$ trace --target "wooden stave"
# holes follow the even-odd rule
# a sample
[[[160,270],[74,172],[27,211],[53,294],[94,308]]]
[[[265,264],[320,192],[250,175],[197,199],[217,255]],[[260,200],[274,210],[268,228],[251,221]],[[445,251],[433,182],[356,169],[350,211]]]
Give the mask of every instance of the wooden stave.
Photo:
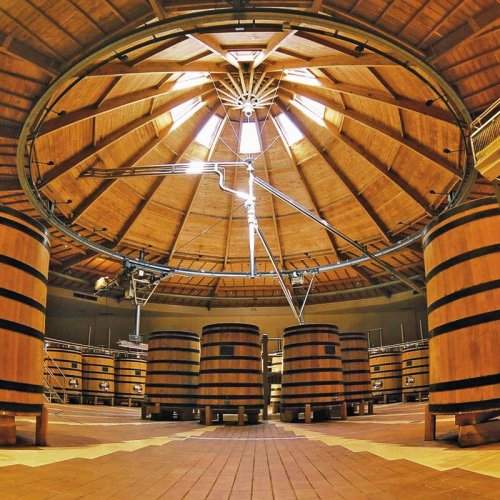
[[[0,352],[0,411],[13,411],[40,412],[43,405],[43,340],[45,328],[45,312],[47,293],[47,282],[49,259],[49,233],[41,224],[30,217],[9,207],[0,206],[0,274],[3,278],[0,284],[0,337],[2,341]]]
[[[82,353],[75,349],[57,348],[47,347],[46,351],[50,354],[52,360],[45,356],[45,365],[49,367],[54,375],[50,376],[46,372],[49,382],[56,392],[60,391],[60,386],[54,383],[53,378],[61,384],[65,388],[65,392],[69,395],[78,396],[82,394]],[[79,385],[75,388],[69,385],[70,379],[75,379]],[[66,377],[65,381],[60,374],[57,374],[57,366]],[[77,363],[77,367],[73,368],[70,363]]]
[[[235,410],[240,406],[244,406],[246,410],[259,411],[263,406],[262,362],[260,337],[259,328],[254,325],[239,323],[221,323],[204,326],[202,333],[200,364],[200,375],[198,389],[198,407],[202,409],[207,406],[220,410]],[[231,345],[235,348],[233,357],[220,356],[220,345]]]
[[[135,399],[143,399],[145,391],[146,367],[146,361],[147,360],[118,355],[115,359],[115,368],[114,372],[115,382],[115,398],[122,399],[126,399],[130,398]],[[136,392],[133,388],[137,385],[141,385],[141,392]],[[139,376],[134,372],[140,371]]]
[[[82,392],[83,396],[114,397],[114,361],[113,356],[105,354],[83,353],[82,356]],[[108,391],[104,390],[99,387],[100,382],[107,382],[109,387]],[[102,367],[108,367],[108,372],[102,371]]]
[[[428,300],[430,368],[429,385],[429,408],[432,413],[455,414],[500,409],[500,362],[495,354],[500,338],[500,311],[494,309],[494,305],[500,303],[500,280],[499,261],[500,241],[495,230],[500,220],[500,211],[496,198],[481,198],[458,206],[446,212],[426,227],[424,238],[424,261],[428,283]],[[448,359],[447,353],[453,353],[453,359]]]
[[[295,325],[284,329],[282,389],[281,390],[281,408],[303,407],[306,403],[316,408],[324,408],[344,402],[344,393],[340,352],[340,344],[337,326],[328,324],[308,324],[306,325]],[[335,355],[326,355],[324,351],[327,345],[335,347]],[[323,372],[332,378],[323,381]]]
[[[166,330],[151,333],[149,337],[149,346],[147,358],[146,379],[146,395],[148,402],[175,408],[195,408],[197,403],[197,391],[199,372],[199,365],[200,339],[197,333],[177,330]],[[167,352],[174,353],[169,358],[165,356]],[[166,383],[166,377],[174,382]],[[186,353],[182,355],[178,353]]]
[[[411,394],[421,392],[428,392],[429,388],[429,350],[428,346],[423,347],[404,349],[401,356],[402,360],[402,382],[403,394]],[[411,386],[406,385],[406,377],[408,376],[414,377],[415,381]],[[412,365],[413,366],[407,366],[407,361],[412,361]]]
[[[370,366],[368,352],[368,334],[364,332],[343,332],[339,334],[341,352],[344,387],[345,398],[346,402],[371,401],[373,398]]]
[[[372,384],[372,389],[373,396],[387,395],[388,396],[396,396],[400,397],[402,393],[402,381],[401,352],[387,352],[385,353],[371,355],[369,359]],[[382,380],[384,389],[378,390],[373,389],[374,383],[379,380]],[[383,368],[379,371],[375,371],[374,366],[382,366]]]

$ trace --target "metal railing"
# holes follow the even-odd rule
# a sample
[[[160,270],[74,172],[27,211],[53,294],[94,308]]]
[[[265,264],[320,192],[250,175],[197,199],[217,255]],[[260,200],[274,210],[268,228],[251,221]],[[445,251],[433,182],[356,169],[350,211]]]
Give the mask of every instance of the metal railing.
[[[481,159],[481,153],[500,136],[500,97],[496,102],[471,123],[471,135],[470,137],[475,163],[478,163]]]

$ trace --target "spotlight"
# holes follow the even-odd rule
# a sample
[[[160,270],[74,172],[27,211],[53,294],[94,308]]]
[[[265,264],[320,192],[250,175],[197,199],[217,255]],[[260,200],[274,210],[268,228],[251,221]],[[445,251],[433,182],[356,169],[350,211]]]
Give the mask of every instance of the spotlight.
[[[462,152],[465,150],[463,149],[451,150],[447,148],[444,148],[443,151],[443,153],[448,154],[458,152]]]
[[[40,165],[45,165],[52,166],[56,163],[55,162],[51,160],[47,162],[38,161],[32,160],[32,164],[33,163]]]
[[[64,110],[62,110],[58,112],[52,109],[53,108],[46,108],[48,107],[44,108],[49,112],[53,113],[59,116],[63,116],[67,115],[67,112]]]
[[[358,54],[362,54],[364,51],[366,47],[367,41],[363,43],[361,43],[355,46],[354,51]]]
[[[445,195],[449,193],[444,192],[438,192],[432,189],[430,191],[429,189],[429,194],[438,195]]]
[[[122,53],[117,53],[115,50],[116,58],[119,60],[123,62],[128,60],[128,56],[127,55]]]
[[[425,105],[429,107],[433,105],[434,102],[439,100],[444,99],[445,95],[441,95],[434,99],[430,99],[425,102]]]

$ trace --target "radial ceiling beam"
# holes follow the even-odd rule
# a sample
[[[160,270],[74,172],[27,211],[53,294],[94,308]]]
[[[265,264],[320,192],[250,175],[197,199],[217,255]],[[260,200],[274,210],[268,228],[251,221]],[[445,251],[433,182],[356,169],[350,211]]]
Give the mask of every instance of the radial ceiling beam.
[[[204,34],[190,34],[189,37],[197,41],[207,48],[213,53],[217,55],[233,66],[239,69],[240,67],[238,61],[235,56],[231,54],[228,50],[223,49],[220,44],[213,36]]]
[[[160,87],[156,87],[144,89],[125,94],[115,98],[109,99],[100,104],[89,106],[69,113],[50,120],[44,123],[40,129],[38,136],[39,137],[101,114],[113,111],[125,106],[137,103],[145,100],[164,95],[171,92],[176,82],[168,82]],[[199,86],[189,88],[190,95],[202,95],[213,88],[212,82],[208,82]],[[182,97],[187,92],[184,90],[181,95],[180,99],[189,99],[189,97]],[[180,95],[177,91],[173,95]]]
[[[178,61],[152,61],[140,63],[134,66],[121,62],[117,62],[109,63],[97,69],[88,75],[88,77],[111,76],[133,75],[144,74],[169,73],[186,72],[199,72],[226,73],[228,69],[226,65],[220,65],[217,63],[204,62],[184,64]]]
[[[167,178],[166,175],[155,179],[145,197],[138,205],[134,211],[124,224],[118,233],[115,244],[118,246],[124,239],[132,226],[151,202]],[[171,163],[175,163],[180,161],[194,141],[200,131],[210,119],[212,115],[212,110],[209,109],[198,123],[194,132],[181,147],[181,151],[174,157]]]
[[[388,229],[372,208],[367,200],[362,195],[345,173],[339,167],[329,155],[326,149],[322,146],[297,117],[294,112],[289,111],[287,114],[296,127],[300,130],[303,135],[313,147],[317,153],[336,175],[355,201],[364,211],[385,241],[390,242],[391,240],[388,234]],[[286,112],[284,105],[279,98],[277,103],[282,112]]]
[[[277,62],[267,66],[266,69],[267,72],[280,72],[288,69],[307,68],[318,68],[342,66],[360,66],[364,67],[387,66],[394,66],[397,64],[389,59],[381,55],[375,54],[365,54],[357,57],[346,55],[324,56],[313,58],[307,61],[300,60],[296,61]]]
[[[35,66],[39,69],[52,76],[56,75],[58,73],[59,65],[57,61],[35,50],[29,46],[19,41],[11,35],[0,33],[0,51],[29,63]]]
[[[15,191],[22,191],[22,188],[18,178],[16,177],[11,178],[9,177],[0,177],[0,192]]]
[[[92,250],[88,250],[85,254],[78,254],[64,261],[61,266],[56,270],[60,272],[64,272],[72,267],[77,265],[85,261],[98,255],[98,253]]]
[[[83,162],[116,142],[128,134],[146,125],[185,101],[200,95],[199,89],[194,89],[165,104],[160,106],[151,113],[138,118],[116,130],[112,133],[100,140],[97,144],[88,146],[51,169],[42,179],[40,183],[40,187],[44,187]],[[213,93],[213,88],[205,93],[210,93],[212,99],[214,98]]]
[[[404,110],[411,111],[438,119],[438,120],[455,125],[456,123],[448,110],[432,106],[428,106],[423,102],[413,100],[399,97],[394,98],[383,92],[356,85],[344,83],[334,83],[326,78],[319,78],[309,83],[294,81],[293,77],[287,76],[283,76],[282,81],[290,83],[299,88],[320,88],[344,94],[353,95],[393,106]]]
[[[350,149],[360,156],[379,171],[395,185],[413,199],[416,203],[420,205],[427,214],[433,216],[435,215],[435,211],[425,198],[409,185],[391,169],[390,171],[381,161],[362,146],[344,133],[342,133],[336,128],[334,124],[325,119],[324,121],[328,128],[337,139],[338,139]]]
[[[315,43],[320,45],[337,51],[352,57],[357,57],[358,55],[354,50],[334,42],[329,39],[325,39],[305,31],[303,32],[299,32],[295,35],[298,37]]]
[[[297,33],[297,30],[284,29],[280,34],[280,32],[273,34],[271,38],[267,44],[266,48],[259,52],[253,63],[253,67],[256,68],[278,49],[291,37]]]
[[[397,142],[416,153],[423,158],[432,162],[442,168],[450,172],[453,176],[457,178],[461,176],[461,172],[452,164],[432,150],[414,140],[407,137],[403,137],[389,128],[370,118],[363,115],[356,111],[345,109],[322,96],[303,87],[288,83],[281,86],[281,90],[293,94],[297,93],[314,100],[320,103],[342,115],[364,126],[382,134]]]
[[[312,190],[300,167],[297,163],[294,154],[289,147],[281,132],[280,127],[276,120],[276,116],[271,111],[271,116],[272,122],[285,148],[289,154],[291,162],[290,162],[298,177],[299,177],[306,192],[313,209],[312,211],[317,215],[326,220],[326,218],[320,207]],[[334,236],[328,231],[324,230],[325,233],[330,243],[335,256],[340,261],[338,246]]]
[[[431,46],[427,52],[430,60],[434,62],[451,51],[469,42],[476,37],[482,32],[494,25],[499,25],[500,13],[500,6],[496,0],[490,7],[482,11],[475,16],[467,18],[465,23],[447,35],[439,41]]]
[[[140,55],[136,57],[131,61],[131,65],[134,66],[139,64],[154,56],[159,53],[172,47],[188,39],[187,35],[180,35],[180,36],[173,38],[168,39],[161,43],[153,45],[153,47]]]
[[[150,5],[156,17],[161,21],[161,20],[165,20],[167,16],[166,15],[164,8],[162,4],[162,0],[147,0]]]

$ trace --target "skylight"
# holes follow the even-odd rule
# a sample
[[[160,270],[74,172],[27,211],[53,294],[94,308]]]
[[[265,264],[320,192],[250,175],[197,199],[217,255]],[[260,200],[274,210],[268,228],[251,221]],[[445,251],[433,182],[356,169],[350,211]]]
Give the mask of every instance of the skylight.
[[[296,95],[294,99],[290,103],[302,111],[307,116],[318,124],[324,127],[325,125],[323,120],[325,112],[325,106],[312,99],[300,95]]]
[[[186,72],[181,75],[176,81],[173,87],[172,86],[172,90],[178,90],[202,84],[206,82],[208,78],[209,74],[208,72]]]
[[[197,135],[195,141],[207,148],[211,147],[218,129],[222,121],[220,117],[214,114],[203,127]]]
[[[257,126],[255,122],[243,122],[241,126],[241,130],[239,152],[242,154],[251,154],[260,152],[261,150]]]
[[[193,115],[203,104],[200,97],[196,97],[185,102],[175,107],[170,111],[173,123],[172,131],[178,127]]]
[[[277,116],[277,121],[280,128],[289,146],[294,144],[302,139],[303,135],[299,129],[295,125],[286,114],[282,113]]]
[[[320,84],[319,80],[316,77],[311,71],[305,68],[294,68],[292,69],[285,70],[286,80],[294,81],[300,83],[304,83],[308,85],[319,86]]]
[[[250,62],[254,61],[257,56],[261,51],[259,50],[237,50],[235,51],[230,51],[229,53],[239,62]]]

